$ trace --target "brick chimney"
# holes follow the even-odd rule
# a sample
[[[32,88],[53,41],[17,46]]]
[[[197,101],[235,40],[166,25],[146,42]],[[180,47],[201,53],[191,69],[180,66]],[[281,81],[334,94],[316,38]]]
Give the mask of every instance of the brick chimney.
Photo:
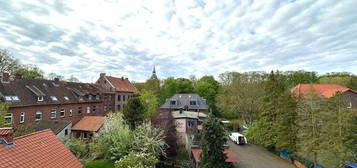
[[[55,82],[59,82],[59,78],[57,77],[55,78],[54,79]]]
[[[13,129],[11,128],[0,128],[0,144],[2,144],[7,147],[10,147],[14,145],[13,140]]]
[[[8,72],[4,72],[2,73],[1,82],[4,83],[9,83],[10,81],[10,74]]]
[[[106,76],[106,73],[100,73],[100,77],[103,78]]]

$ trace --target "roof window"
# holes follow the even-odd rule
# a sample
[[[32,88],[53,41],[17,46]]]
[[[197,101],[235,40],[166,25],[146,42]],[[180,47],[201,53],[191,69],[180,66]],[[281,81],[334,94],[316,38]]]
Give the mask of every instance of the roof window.
[[[67,101],[70,99],[66,96],[64,96],[64,99]]]
[[[50,96],[51,100],[54,101],[58,101],[57,97],[53,96]]]

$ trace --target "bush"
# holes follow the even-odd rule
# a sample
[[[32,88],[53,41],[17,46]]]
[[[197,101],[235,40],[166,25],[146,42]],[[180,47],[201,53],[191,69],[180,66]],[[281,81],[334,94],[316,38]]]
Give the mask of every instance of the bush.
[[[89,151],[89,147],[87,143],[83,140],[72,137],[68,140],[67,141],[65,145],[66,145],[70,150],[77,158],[83,158],[87,156],[88,156]]]
[[[130,153],[118,161],[116,161],[115,166],[117,168],[155,168],[155,165],[158,161],[158,159],[152,155],[139,153]]]

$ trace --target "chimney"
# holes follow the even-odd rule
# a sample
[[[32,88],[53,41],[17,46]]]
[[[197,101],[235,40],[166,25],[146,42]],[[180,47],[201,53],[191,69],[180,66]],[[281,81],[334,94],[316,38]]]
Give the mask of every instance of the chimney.
[[[9,83],[10,81],[10,74],[8,72],[4,72],[2,73],[1,82],[4,83]]]
[[[106,73],[100,73],[100,77],[103,78],[106,76]]]
[[[121,77],[122,82],[124,79],[124,77]]]
[[[2,144],[7,147],[10,147],[14,145],[13,140],[13,132],[12,128],[0,128],[0,144]]]

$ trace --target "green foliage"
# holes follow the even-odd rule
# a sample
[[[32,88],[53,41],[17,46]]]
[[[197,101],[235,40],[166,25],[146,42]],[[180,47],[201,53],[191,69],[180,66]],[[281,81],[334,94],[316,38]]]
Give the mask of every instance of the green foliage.
[[[140,153],[130,153],[118,161],[116,161],[115,166],[117,168],[155,168],[155,165],[158,161],[159,160],[155,157],[148,154]]]
[[[72,137],[68,140],[67,140],[65,144],[70,150],[77,158],[83,158],[87,156],[88,156],[89,151],[89,147],[88,145],[84,140]]]
[[[7,103],[0,103],[0,127],[9,126],[9,123],[6,123],[5,119],[5,115],[7,114],[9,108],[9,104]]]
[[[354,75],[349,73],[341,73],[333,72],[335,73],[330,73],[323,75],[319,77],[319,82],[322,83],[340,84],[352,89],[357,90],[357,76]]]
[[[218,94],[218,89],[219,91],[220,86],[219,82],[215,80],[213,76],[203,76],[203,77],[196,82],[195,81],[195,86],[194,91],[201,96],[207,100],[207,103],[212,110],[212,113],[217,116],[220,116],[219,112],[216,106],[216,98]]]
[[[18,126],[17,126],[14,132],[13,137],[17,137],[29,134],[35,132],[35,130],[34,130],[29,126],[24,125],[20,125]]]
[[[158,111],[159,104],[159,100],[158,100],[157,96],[155,96],[154,92],[145,90],[142,90],[139,97],[141,101],[145,108],[144,118],[149,118],[156,114]]]
[[[41,70],[36,65],[32,65],[30,64],[28,65],[24,65],[20,66],[16,69],[15,73],[23,78],[32,79],[43,79],[44,75],[44,72]]]
[[[135,129],[136,125],[139,125],[144,119],[145,108],[141,101],[139,97],[134,97],[129,99],[127,104],[124,109],[123,114],[124,114],[124,118],[129,125],[131,129]]]
[[[164,101],[168,98],[172,96],[177,93],[192,93],[194,92],[194,88],[192,83],[190,80],[183,78],[178,78],[176,79],[172,77],[170,77],[164,80],[162,93],[161,100]]]
[[[222,168],[227,166],[225,161],[226,157],[224,153],[224,145],[227,141],[227,139],[225,135],[224,134],[224,127],[222,123],[219,119],[214,117],[211,115],[204,121],[203,125],[203,129],[201,133],[201,144],[202,150],[200,167],[205,168],[216,168],[220,167]]]
[[[87,168],[114,168],[114,162],[110,160],[94,160],[96,161],[92,161],[83,163],[84,167]]]

